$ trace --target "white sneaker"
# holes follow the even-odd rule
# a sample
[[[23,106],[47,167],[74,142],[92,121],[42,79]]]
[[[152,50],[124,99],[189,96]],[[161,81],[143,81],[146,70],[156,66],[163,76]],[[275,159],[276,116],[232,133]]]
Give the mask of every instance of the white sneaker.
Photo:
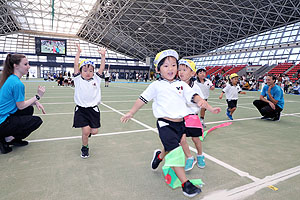
[[[202,123],[203,128],[206,128],[206,126],[204,122],[204,119],[202,118],[200,118],[200,122]]]

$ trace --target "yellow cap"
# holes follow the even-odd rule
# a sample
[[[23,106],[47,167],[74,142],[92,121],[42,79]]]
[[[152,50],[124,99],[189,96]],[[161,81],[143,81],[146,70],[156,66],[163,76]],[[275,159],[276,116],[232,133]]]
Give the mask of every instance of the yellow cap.
[[[94,62],[90,60],[85,59],[81,61],[79,65],[79,69],[83,66],[89,64],[93,66],[94,68],[95,66]]]
[[[231,79],[235,77],[239,77],[238,74],[234,73],[230,75],[229,79]]]
[[[175,58],[176,58],[177,61],[179,57],[179,56],[177,52],[175,50],[170,49],[166,50],[165,50],[158,53],[155,58],[153,63],[156,68],[157,66],[158,65],[160,61],[166,57],[171,56]]]
[[[179,61],[179,65],[181,65],[182,64],[187,66],[190,67],[191,70],[195,72],[196,72],[196,65],[192,60],[184,59],[180,59]]]

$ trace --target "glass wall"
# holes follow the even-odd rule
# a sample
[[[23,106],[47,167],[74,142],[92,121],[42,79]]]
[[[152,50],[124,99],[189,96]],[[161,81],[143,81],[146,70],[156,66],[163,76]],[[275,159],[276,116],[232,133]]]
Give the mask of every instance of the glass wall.
[[[249,64],[256,65],[263,65],[267,64],[269,65],[281,63],[286,62],[291,62],[298,63],[300,60],[299,51],[300,53],[300,23],[296,23],[262,33],[236,42],[235,42],[210,52],[204,55],[199,55],[199,57],[193,59],[196,63],[197,66],[235,65]]]

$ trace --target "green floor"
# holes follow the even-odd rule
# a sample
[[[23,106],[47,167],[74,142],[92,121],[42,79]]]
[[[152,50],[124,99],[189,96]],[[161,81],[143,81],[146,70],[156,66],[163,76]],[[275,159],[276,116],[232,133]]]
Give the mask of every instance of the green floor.
[[[87,159],[80,158],[81,138],[81,130],[72,128],[73,112],[74,106],[73,99],[74,89],[69,87],[59,87],[53,82],[24,81],[26,89],[26,99],[32,97],[36,92],[38,85],[46,85],[46,92],[41,101],[46,110],[47,114],[43,116],[40,111],[34,110],[44,121],[41,127],[27,138],[31,142],[27,147],[13,148],[12,153],[0,155],[1,172],[0,189],[0,200],[23,199],[37,200],[44,199],[90,199],[114,200],[119,199],[131,200],[150,199],[185,199],[180,189],[172,190],[164,182],[160,165],[158,172],[153,172],[150,168],[150,163],[154,150],[162,147],[156,132],[156,121],[152,114],[151,103],[144,106],[134,117],[141,123],[131,121],[125,124],[120,123],[120,112],[125,113],[130,109],[135,101],[147,86],[146,84],[124,83],[111,83],[108,88],[102,87],[101,126],[98,136],[92,136],[89,142],[91,156]],[[208,135],[203,144],[205,152],[208,156],[206,160],[207,165],[203,170],[195,166],[193,170],[187,173],[188,178],[201,178],[205,184],[202,189],[202,193],[194,199],[231,199],[225,196],[240,188],[247,188],[238,194],[232,195],[236,199],[259,200],[272,199],[276,200],[285,199],[298,199],[300,180],[300,162],[299,158],[300,152],[300,96],[285,95],[286,104],[280,122],[263,121],[259,119],[260,115],[252,104],[253,100],[258,99],[260,92],[249,92],[239,96],[238,107],[233,116],[235,120],[232,125],[214,130]],[[209,100],[210,105],[221,107],[222,111],[218,114],[206,113],[207,130],[228,120],[225,114],[226,106],[225,99],[218,100],[221,90],[217,89],[211,93]],[[290,173],[290,177],[286,174],[280,176],[283,180],[278,180],[274,185],[278,190],[274,191],[267,187],[260,187],[258,183],[273,175],[298,166]],[[213,197],[207,198],[221,191],[227,191],[219,198]],[[237,171],[247,173],[241,176]],[[249,195],[249,189],[255,190]],[[189,139],[189,144],[193,147],[192,143]],[[214,160],[208,159],[210,155]]]

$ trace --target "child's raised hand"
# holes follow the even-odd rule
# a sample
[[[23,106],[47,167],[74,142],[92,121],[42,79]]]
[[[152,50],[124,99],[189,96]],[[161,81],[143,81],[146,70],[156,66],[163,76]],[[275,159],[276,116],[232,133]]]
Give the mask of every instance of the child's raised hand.
[[[121,117],[120,121],[123,123],[125,123],[129,121],[133,116],[129,111],[128,113],[127,113],[123,116]]]
[[[77,49],[77,51],[81,53],[82,49],[81,51],[80,44],[78,43],[76,43]]]
[[[41,86],[38,86],[37,94],[41,97],[44,95],[45,91],[45,87]]]
[[[105,56],[106,52],[106,49],[102,47],[101,46],[99,51],[98,49],[98,53],[102,56]]]

